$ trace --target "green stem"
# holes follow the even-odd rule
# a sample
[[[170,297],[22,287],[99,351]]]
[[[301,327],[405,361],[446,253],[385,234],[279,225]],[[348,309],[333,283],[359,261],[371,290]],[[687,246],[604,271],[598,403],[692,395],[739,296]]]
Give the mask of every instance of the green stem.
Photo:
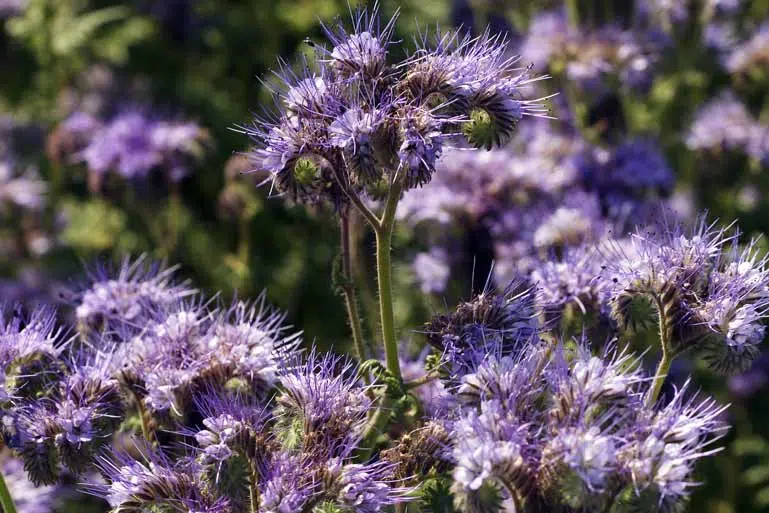
[[[566,5],[568,16],[570,22],[573,27],[579,27],[579,21],[580,23],[579,14],[578,0],[566,0]]]
[[[404,383],[405,388],[411,390],[418,388],[435,380],[441,377],[438,373],[429,373],[420,377],[408,382]]]
[[[16,513],[16,508],[2,472],[0,472],[0,506],[2,509],[3,513]]]
[[[258,513],[259,509],[259,501],[258,478],[256,467],[254,461],[249,458],[249,485],[250,513]]]
[[[400,183],[396,181],[391,185],[382,219],[378,228],[375,229],[376,239],[377,274],[379,289],[380,317],[382,335],[385,351],[387,370],[399,379],[401,377],[394,321],[392,282],[391,244],[395,218],[395,213],[402,189]]]
[[[669,372],[673,359],[671,347],[670,333],[666,326],[666,321],[664,313],[664,307],[660,298],[656,295],[654,295],[658,313],[659,331],[662,355],[656,370],[652,385],[648,393],[646,400],[646,406],[651,407],[657,402],[664,382]]]
[[[369,460],[376,444],[377,439],[384,430],[390,418],[391,412],[392,400],[385,389],[380,400],[380,404],[375,411],[374,415],[370,418],[366,427],[362,438],[363,442],[360,447],[358,456],[358,460],[364,462]]]
[[[651,407],[655,404],[658,398],[665,380],[670,369],[673,359],[670,355],[670,353],[663,348],[663,355],[657,367],[653,383],[648,393],[646,400],[646,406]]]
[[[361,363],[368,358],[364,344],[364,339],[355,291],[354,278],[352,270],[350,218],[348,212],[343,212],[340,219],[341,243],[341,265],[342,277],[341,290],[343,294],[354,345],[358,359]]]
[[[151,419],[149,413],[145,407],[142,400],[132,387],[128,386],[128,391],[136,404],[137,412],[139,416],[142,435],[145,440],[153,447],[157,447],[157,439],[150,424]]]

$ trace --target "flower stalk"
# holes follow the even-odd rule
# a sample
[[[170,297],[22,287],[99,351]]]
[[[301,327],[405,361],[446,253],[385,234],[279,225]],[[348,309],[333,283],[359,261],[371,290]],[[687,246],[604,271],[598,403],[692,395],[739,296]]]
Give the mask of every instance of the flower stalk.
[[[341,247],[341,265],[342,281],[340,284],[340,289],[344,298],[348,319],[352,334],[354,346],[358,359],[362,362],[369,358],[367,354],[363,338],[363,333],[359,311],[355,291],[354,278],[352,269],[351,250],[351,236],[349,212],[341,214],[340,223]]]
[[[655,372],[652,384],[648,392],[646,399],[646,406],[651,407],[657,402],[665,380],[669,372],[674,357],[672,348],[671,333],[666,321],[664,306],[661,299],[658,295],[654,294],[653,297],[657,307],[659,327],[659,333],[662,355]]]
[[[0,505],[3,513],[16,513],[16,508],[2,472],[0,472]]]
[[[401,371],[398,357],[397,342],[394,322],[393,303],[392,280],[391,245],[395,221],[395,213],[402,190],[401,185],[396,179],[391,186],[381,221],[375,230],[376,239],[377,274],[379,290],[380,316],[381,327],[387,370],[396,377],[401,379]]]

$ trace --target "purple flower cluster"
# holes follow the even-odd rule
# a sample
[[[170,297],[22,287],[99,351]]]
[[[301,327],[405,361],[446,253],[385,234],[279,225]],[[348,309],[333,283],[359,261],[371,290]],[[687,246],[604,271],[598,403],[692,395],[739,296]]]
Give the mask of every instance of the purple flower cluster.
[[[693,150],[707,152],[717,155],[725,151],[741,152],[750,156],[765,165],[769,165],[769,127],[754,118],[743,103],[730,90],[722,94],[702,107],[696,115],[686,140],[687,146]]]
[[[105,497],[115,511],[139,511],[151,505],[172,507],[181,504],[196,511],[225,512],[251,510],[276,512],[305,510],[319,504],[346,511],[376,513],[393,504],[408,500],[409,489],[398,485],[393,475],[394,465],[384,461],[357,463],[352,460],[360,442],[367,414],[371,408],[370,387],[361,384],[359,370],[342,358],[312,353],[305,361],[297,359],[280,372],[281,390],[273,405],[238,393],[202,393],[195,402],[203,418],[201,426],[186,429],[194,441],[182,456],[172,459],[167,453],[154,449],[144,450],[140,460],[120,453],[102,459],[100,465],[107,478],[107,484],[92,486],[93,493]]]
[[[47,185],[38,175],[34,168],[23,168],[11,160],[0,160],[0,215],[8,214],[10,209],[16,208],[28,211],[37,212],[43,209],[46,203],[46,197]]]
[[[72,298],[79,323],[77,337],[65,338],[53,311],[37,310],[27,315],[20,306],[0,311],[0,403],[3,409],[0,426],[5,444],[20,457],[27,475],[37,485],[54,485],[66,474],[85,476],[98,467],[105,480],[88,479],[87,491],[105,498],[114,511],[144,511],[148,508],[226,513],[250,509],[279,512],[308,509],[322,504],[349,512],[374,513],[409,499],[410,489],[395,477],[396,464],[380,459],[359,461],[380,384],[372,382],[352,360],[313,352],[302,358],[299,334],[288,332],[283,315],[268,306],[263,295],[249,302],[235,300],[230,307],[199,298],[196,292],[173,279],[174,270],[141,259],[126,259],[117,270],[102,268],[90,274],[91,283]],[[150,443],[125,452],[122,437],[140,433]]]
[[[106,266],[98,266],[89,273],[87,284],[74,297],[76,318],[81,329],[93,329],[125,333],[132,331],[137,332],[145,328],[152,312],[167,309],[196,293],[186,282],[177,283],[174,279],[175,267],[165,268],[158,263],[148,262],[145,255],[135,259],[125,258],[117,270]]]
[[[639,324],[648,323],[648,315],[655,310],[661,319],[663,334],[668,340],[668,350],[674,353],[686,351],[702,357],[715,370],[729,374],[747,369],[758,352],[757,345],[764,339],[765,329],[763,323],[769,304],[769,272],[766,261],[753,241],[741,248],[735,235],[702,220],[692,229],[684,229],[679,226],[660,226],[639,230],[627,240],[607,243],[604,278],[614,284],[613,310],[621,328],[627,329]],[[645,306],[646,301],[652,301],[652,310]]]
[[[744,371],[757,353],[756,345],[764,338],[769,294],[769,268],[754,242],[742,247],[735,232],[701,220],[690,229],[673,220],[640,228],[630,235],[606,233],[599,240],[567,248],[537,265],[529,277],[529,287],[519,281],[500,291],[488,286],[482,293],[445,314],[436,314],[423,330],[434,353],[423,358],[427,372],[439,381],[422,381],[415,392],[426,405],[429,418],[385,453],[385,457],[400,464],[400,475],[408,475],[407,469],[444,473],[437,483],[429,480],[420,493],[428,505],[449,496],[462,511],[604,511],[614,505],[628,511],[678,511],[698,482],[694,479],[695,462],[719,451],[712,446],[726,431],[722,406],[691,391],[689,383],[660,395],[664,371],[648,376],[639,357],[616,349],[615,341],[657,326],[667,358],[687,352],[721,372]],[[568,321],[577,314],[592,320],[603,318],[602,331],[583,323],[581,340],[572,340]],[[603,350],[591,346],[587,334],[611,339]],[[419,464],[408,455],[412,452],[421,459]],[[420,452],[416,444],[431,448]]]
[[[17,16],[23,12],[26,6],[27,0],[0,0],[0,20],[3,20]]]
[[[258,145],[252,156],[255,168],[271,172],[273,187],[297,200],[307,202],[326,200],[337,206],[347,202],[351,196],[364,194],[376,198],[382,186],[398,183],[401,188],[414,188],[430,182],[439,158],[446,148],[464,139],[477,147],[499,146],[510,138],[525,115],[541,115],[545,112],[537,102],[523,99],[527,84],[533,81],[528,69],[518,67],[516,58],[508,55],[504,39],[485,33],[478,37],[465,36],[458,32],[426,34],[421,37],[414,52],[397,64],[388,61],[396,17],[382,26],[376,7],[372,12],[362,11],[354,15],[352,33],[341,26],[325,28],[330,50],[315,45],[316,61],[297,72],[284,68],[278,75],[283,84],[277,96],[279,115],[274,119],[261,119],[247,131]]]
[[[762,69],[769,65],[769,29],[769,23],[765,23],[752,33],[749,39],[738,45],[725,57],[725,66],[728,71],[735,74],[747,74],[753,69]]]
[[[658,510],[676,512],[696,484],[693,474],[696,461],[717,451],[709,447],[725,433],[726,426],[721,419],[724,409],[711,399],[702,399],[690,392],[688,384],[675,391],[669,400],[655,400],[652,381],[643,371],[638,358],[610,347],[595,357],[586,340],[574,341],[541,337],[514,320],[521,315],[522,303],[535,304],[536,292],[530,289],[514,297],[489,290],[469,303],[460,304],[452,315],[437,315],[427,330],[429,340],[436,339],[436,327],[442,327],[440,353],[442,357],[436,368],[457,404],[454,409],[440,411],[432,418],[447,430],[442,451],[436,447],[434,456],[453,469],[451,490],[456,506],[465,511],[484,511],[508,508],[518,511],[542,510],[603,511],[611,504],[620,504],[632,511]],[[452,351],[448,346],[459,337],[463,352]],[[494,327],[516,338],[509,342]]]
[[[439,164],[439,172],[423,192],[407,192],[399,206],[398,216],[416,228],[438,225],[442,230],[427,230],[431,251],[414,261],[415,272],[424,290],[443,292],[447,279],[441,277],[459,263],[460,253],[453,249],[456,235],[472,231],[488,233],[496,260],[495,273],[501,282],[509,281],[519,273],[527,273],[537,267],[541,256],[598,240],[609,231],[621,231],[649,215],[673,189],[673,174],[659,148],[647,139],[630,140],[615,147],[592,146],[569,129],[555,130],[551,124],[537,122],[523,125],[509,147],[486,152],[454,150]]]
[[[84,112],[75,112],[61,124],[58,136],[66,138],[70,143],[71,159],[84,162],[90,173],[100,177],[112,171],[129,180],[145,179],[153,170],[161,170],[169,181],[179,181],[189,174],[190,164],[204,155],[206,134],[197,123],[164,119],[149,115],[143,109],[128,108],[120,111],[109,119],[103,120]]]
[[[557,70],[562,70],[564,77],[579,90],[599,97],[610,90],[612,82],[616,81],[631,91],[643,92],[648,90],[655,76],[655,68],[668,41],[667,37],[657,30],[646,29],[626,30],[618,26],[608,25],[592,30],[578,30],[570,26],[564,10],[539,12],[531,21],[526,39],[522,43],[521,52],[524,59],[535,64],[540,69],[551,69],[555,75]]]

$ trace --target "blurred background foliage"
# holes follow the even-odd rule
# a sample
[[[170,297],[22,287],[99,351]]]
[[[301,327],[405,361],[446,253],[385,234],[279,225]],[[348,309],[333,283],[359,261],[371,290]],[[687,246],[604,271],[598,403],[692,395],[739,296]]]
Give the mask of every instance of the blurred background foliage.
[[[142,252],[181,266],[181,274],[211,294],[252,296],[266,288],[269,300],[287,312],[292,323],[306,332],[306,340],[343,351],[349,344],[342,300],[333,292],[332,271],[339,237],[329,215],[269,198],[269,187],[256,187],[265,177],[253,172],[245,156],[250,141],[237,129],[271,106],[270,72],[280,57],[295,65],[322,37],[321,23],[346,14],[350,6],[343,0],[0,0],[0,296],[4,300],[54,302],[76,284],[85,264]],[[655,137],[676,174],[676,193],[694,212],[705,209],[721,220],[737,219],[748,236],[769,231],[769,180],[765,161],[732,150],[703,156],[687,147],[686,134],[698,109],[729,87],[760,123],[769,124],[769,36],[762,61],[740,73],[724,69],[712,48],[702,43],[714,20],[701,17],[707,6],[739,5],[733,24],[734,37],[745,41],[769,18],[769,0],[740,1],[671,0],[667,11],[683,6],[689,13],[686,24],[662,16],[652,24],[668,35],[651,83],[639,93],[618,85],[598,99],[571,89],[555,54],[548,70],[555,77],[543,87],[568,99],[576,123],[588,139],[599,139],[614,131]],[[124,106],[136,106],[159,117],[196,123],[200,131],[189,172],[181,181],[153,175],[139,184],[107,174],[97,182],[82,161],[72,157],[63,123],[81,110],[108,117]],[[741,394],[707,373],[697,373],[697,384],[732,405],[729,415],[734,426],[725,452],[702,468],[703,483],[689,510],[722,513],[769,510],[769,364],[764,356],[740,383],[751,383],[751,394]],[[495,33],[507,33],[512,46],[519,45],[538,12],[561,7],[564,2],[541,0],[384,0],[381,7],[385,17],[400,9],[399,37],[407,47],[425,24],[458,25],[477,32],[488,24]],[[395,239],[398,326],[419,327],[431,313],[472,292],[466,279],[445,294],[422,297],[410,268],[417,239],[411,229],[402,226]],[[567,0],[585,28],[612,22],[632,27],[637,5],[631,0]],[[362,270],[370,269],[373,240],[359,227],[358,260]],[[361,296],[366,318],[374,318],[374,282],[361,280]],[[33,208],[21,199],[36,187],[45,189],[44,203]],[[607,125],[617,105],[621,105],[621,127]],[[404,330],[404,337],[419,338],[419,333]]]

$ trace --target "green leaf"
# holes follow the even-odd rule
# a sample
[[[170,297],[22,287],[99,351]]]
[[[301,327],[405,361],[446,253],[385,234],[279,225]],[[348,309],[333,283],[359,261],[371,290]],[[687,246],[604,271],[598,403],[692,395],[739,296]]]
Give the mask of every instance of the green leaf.
[[[54,37],[52,48],[54,53],[61,56],[68,56],[75,52],[95,36],[98,30],[109,23],[127,18],[132,12],[125,6],[114,6],[93,11],[78,16],[73,19],[57,18],[54,30]]]
[[[743,473],[743,480],[746,484],[751,485],[758,485],[764,483],[769,482],[769,465],[760,465],[758,466],[752,467],[747,470]]]
[[[740,438],[735,441],[733,445],[734,451],[738,456],[757,455],[769,455],[769,445],[763,438],[757,437],[746,437],[744,438]]]

